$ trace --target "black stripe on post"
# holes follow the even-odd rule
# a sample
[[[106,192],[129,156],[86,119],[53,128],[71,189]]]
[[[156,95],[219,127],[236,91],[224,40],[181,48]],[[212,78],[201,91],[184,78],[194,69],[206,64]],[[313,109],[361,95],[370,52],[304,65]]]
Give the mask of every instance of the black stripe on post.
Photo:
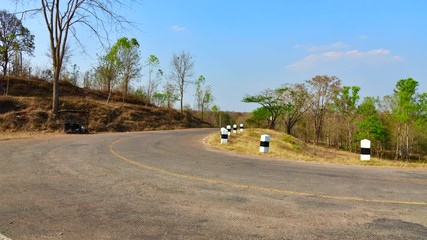
[[[221,134],[221,139],[228,139],[228,134]]]
[[[261,141],[260,143],[260,147],[269,147],[269,142],[267,141]]]
[[[371,153],[371,149],[369,148],[361,148],[361,154],[366,155],[370,155]]]

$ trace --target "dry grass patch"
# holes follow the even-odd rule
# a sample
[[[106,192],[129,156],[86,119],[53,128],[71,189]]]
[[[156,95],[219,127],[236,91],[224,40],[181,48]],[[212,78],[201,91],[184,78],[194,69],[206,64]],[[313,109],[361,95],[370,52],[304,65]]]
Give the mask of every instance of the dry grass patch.
[[[370,161],[361,161],[359,154],[327,148],[306,143],[298,139],[284,133],[271,130],[261,129],[246,129],[243,133],[233,134],[228,138],[228,144],[220,144],[220,138],[219,129],[217,134],[210,135],[208,139],[208,144],[215,148],[228,150],[233,152],[246,154],[256,156],[260,156],[278,159],[282,159],[306,161],[326,163],[334,163],[350,165],[377,166],[397,167],[420,168],[427,168],[427,163],[409,163],[400,161],[384,160],[374,158]],[[260,153],[259,151],[260,137],[262,134],[266,134],[270,135],[270,146],[268,154]]]

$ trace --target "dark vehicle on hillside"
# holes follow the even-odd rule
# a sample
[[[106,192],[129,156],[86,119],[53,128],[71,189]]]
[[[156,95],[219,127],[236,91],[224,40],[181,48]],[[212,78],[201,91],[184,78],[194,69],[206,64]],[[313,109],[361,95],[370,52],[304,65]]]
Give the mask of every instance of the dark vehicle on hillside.
[[[65,133],[85,134],[89,133],[88,127],[89,123],[89,111],[81,110],[60,110],[59,112],[60,120],[61,118],[64,124],[63,127]]]

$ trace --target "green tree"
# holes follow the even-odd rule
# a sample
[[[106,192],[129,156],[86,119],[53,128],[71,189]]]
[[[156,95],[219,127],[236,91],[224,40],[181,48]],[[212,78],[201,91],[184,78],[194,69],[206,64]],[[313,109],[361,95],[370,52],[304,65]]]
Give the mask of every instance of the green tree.
[[[358,123],[359,130],[354,134],[358,140],[369,139],[372,143],[372,148],[374,153],[377,152],[379,157],[381,157],[387,138],[388,140],[389,133],[383,119],[380,116],[379,112],[376,107],[378,100],[374,98],[370,97],[366,97],[363,102],[359,105],[356,112],[360,115],[361,119]]]
[[[266,127],[270,126],[271,117],[270,112],[266,107],[262,106],[262,107],[256,109],[252,111],[251,116],[250,118],[246,120],[246,123],[251,126],[260,127]]]
[[[164,92],[166,99],[166,104],[168,108],[171,108],[174,104],[179,99],[179,95],[177,94],[175,86],[173,84],[168,82],[164,86]]]
[[[4,10],[0,10],[0,64],[3,71],[3,75],[7,75],[7,71],[8,65],[13,56],[18,53],[26,53],[32,55],[34,50],[34,35],[32,35],[28,29],[24,27],[20,19],[18,19],[15,15]]]
[[[153,92],[152,99],[152,103],[157,106],[162,106],[166,105],[167,101],[167,95],[165,93],[161,93],[155,92],[154,94]]]
[[[198,79],[195,82],[196,89],[195,96],[197,110],[201,112],[201,117],[203,121],[204,117],[204,113],[205,109],[208,109],[210,104],[213,102],[213,97],[210,85],[205,87],[204,85],[206,81],[205,77],[201,74]]]
[[[140,76],[141,68],[139,63],[141,56],[139,49],[139,45],[138,41],[134,38],[129,39],[124,37],[118,39],[116,43],[112,47],[108,55],[109,60],[113,61],[113,64],[117,64],[119,75],[121,79],[121,83],[123,88],[123,102],[127,95],[129,90],[130,82]]]
[[[215,105],[212,106],[212,111],[214,115],[214,119],[215,125],[219,127],[222,126],[221,111],[219,106]]]
[[[360,87],[356,86],[345,86],[337,92],[334,98],[333,102],[333,106],[335,111],[340,118],[340,122],[344,124],[346,144],[346,148],[351,151],[353,151],[354,140],[353,139],[355,128],[354,130],[355,125],[354,123],[356,119],[357,115],[356,116],[357,110],[357,103],[360,98],[358,92],[360,91]]]
[[[425,93],[420,94],[418,100],[418,104],[417,119],[415,123],[416,127],[416,133],[418,134],[417,141],[418,142],[417,146],[419,150],[420,154],[420,157],[427,155],[427,127],[426,129],[427,123],[427,92],[423,92]]]
[[[155,93],[156,92],[159,85],[163,76],[163,71],[160,67],[160,62],[157,56],[153,55],[150,55],[147,60],[146,63],[148,67],[148,81],[146,85],[146,94],[148,102],[152,102],[153,93]],[[153,79],[153,72],[156,71],[155,77]]]
[[[402,158],[406,160],[409,160],[411,152],[411,147],[412,143],[411,138],[411,128],[416,120],[418,108],[417,103],[417,96],[416,94],[419,83],[415,80],[411,78],[403,79],[398,81],[394,90],[394,94],[395,104],[392,110],[393,115],[396,120],[396,133],[397,131],[396,140],[396,158]]]
[[[273,90],[271,89],[267,89],[261,92],[260,94],[251,96],[246,96],[242,101],[246,103],[255,103],[259,104],[263,107],[263,111],[267,111],[269,115],[269,123],[268,128],[273,129],[275,128],[278,118],[284,114],[286,110],[287,105],[283,101],[283,92],[287,89],[283,88],[278,88]]]
[[[95,70],[95,83],[103,90],[108,92],[107,103],[109,103],[113,89],[118,82],[118,79],[120,68],[119,60],[116,54],[112,54],[112,49],[110,48],[105,55],[100,56],[98,60],[98,65]]]

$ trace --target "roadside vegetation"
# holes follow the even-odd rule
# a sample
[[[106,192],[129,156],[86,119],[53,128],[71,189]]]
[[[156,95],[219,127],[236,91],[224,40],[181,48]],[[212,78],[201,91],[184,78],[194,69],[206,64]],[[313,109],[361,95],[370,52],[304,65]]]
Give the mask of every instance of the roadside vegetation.
[[[152,54],[146,59],[142,58],[140,42],[135,38],[121,37],[116,40],[108,38],[113,32],[120,32],[134,25],[119,13],[121,7],[130,7],[132,1],[67,1],[61,4],[57,1],[44,1],[34,2],[34,6],[15,13],[4,10],[0,10],[0,64],[1,68],[0,85],[0,132],[34,131],[53,132],[71,125],[64,124],[64,112],[89,112],[89,132],[120,131],[132,131],[197,127],[208,127],[215,123],[217,114],[224,115],[213,103],[214,97],[206,79],[202,75],[194,82],[194,58],[188,51],[172,55],[168,67],[164,68],[156,55]],[[34,64],[30,61],[35,49],[34,36],[21,19],[37,16],[41,16],[48,31],[50,42],[47,53],[51,62]],[[70,61],[74,50],[86,50],[80,34],[90,32],[100,41],[103,48],[97,55],[97,64],[81,72],[80,66]],[[184,105],[184,94],[189,84],[195,84],[197,89],[195,95],[197,101],[194,106]],[[178,101],[180,105],[179,112],[173,108]]]
[[[242,102],[257,103],[262,106],[254,110],[251,115],[246,121],[246,126],[257,128],[267,128],[282,131],[304,142],[359,154],[361,139],[367,139],[371,141],[371,155],[381,159],[389,159],[407,162],[427,162],[427,93],[418,92],[419,82],[412,78],[402,79],[398,81],[392,94],[382,97],[365,97],[362,101],[359,94],[360,86],[342,86],[339,77],[323,75],[317,76],[300,84],[285,84],[279,88],[262,90],[259,94],[245,97]]]
[[[232,133],[228,140],[228,144],[221,144],[219,131],[209,136],[207,143],[211,146],[217,149],[223,150],[255,156],[260,156],[274,159],[289,160],[294,160],[325,163],[330,163],[350,165],[373,166],[399,167],[416,168],[427,168],[427,161],[410,162],[381,159],[374,157],[369,161],[361,161],[359,154],[304,142],[304,141],[282,132],[269,129],[250,128],[252,129],[246,129],[243,133],[239,132],[236,134]],[[259,153],[260,139],[261,134],[267,134],[271,136],[269,151],[268,153]]]
[[[61,85],[62,96],[60,104],[60,108],[66,110],[83,110],[89,112],[89,131],[93,133],[98,132],[116,132],[173,129],[207,127],[212,126],[208,121],[202,121],[193,111],[186,111],[182,114],[178,111],[172,108],[164,107],[158,107],[147,103],[143,97],[135,94],[129,94],[124,103],[121,92],[115,92],[111,93],[100,90],[92,90],[78,87],[64,81]],[[37,79],[10,78],[10,83],[9,96],[0,96],[0,134],[7,134],[19,132],[59,132],[63,130],[64,124],[62,117],[52,119],[51,108],[51,95],[49,94],[52,84],[48,81]],[[4,77],[0,77],[0,85],[2,85],[7,81]],[[105,100],[110,97],[109,103]]]

